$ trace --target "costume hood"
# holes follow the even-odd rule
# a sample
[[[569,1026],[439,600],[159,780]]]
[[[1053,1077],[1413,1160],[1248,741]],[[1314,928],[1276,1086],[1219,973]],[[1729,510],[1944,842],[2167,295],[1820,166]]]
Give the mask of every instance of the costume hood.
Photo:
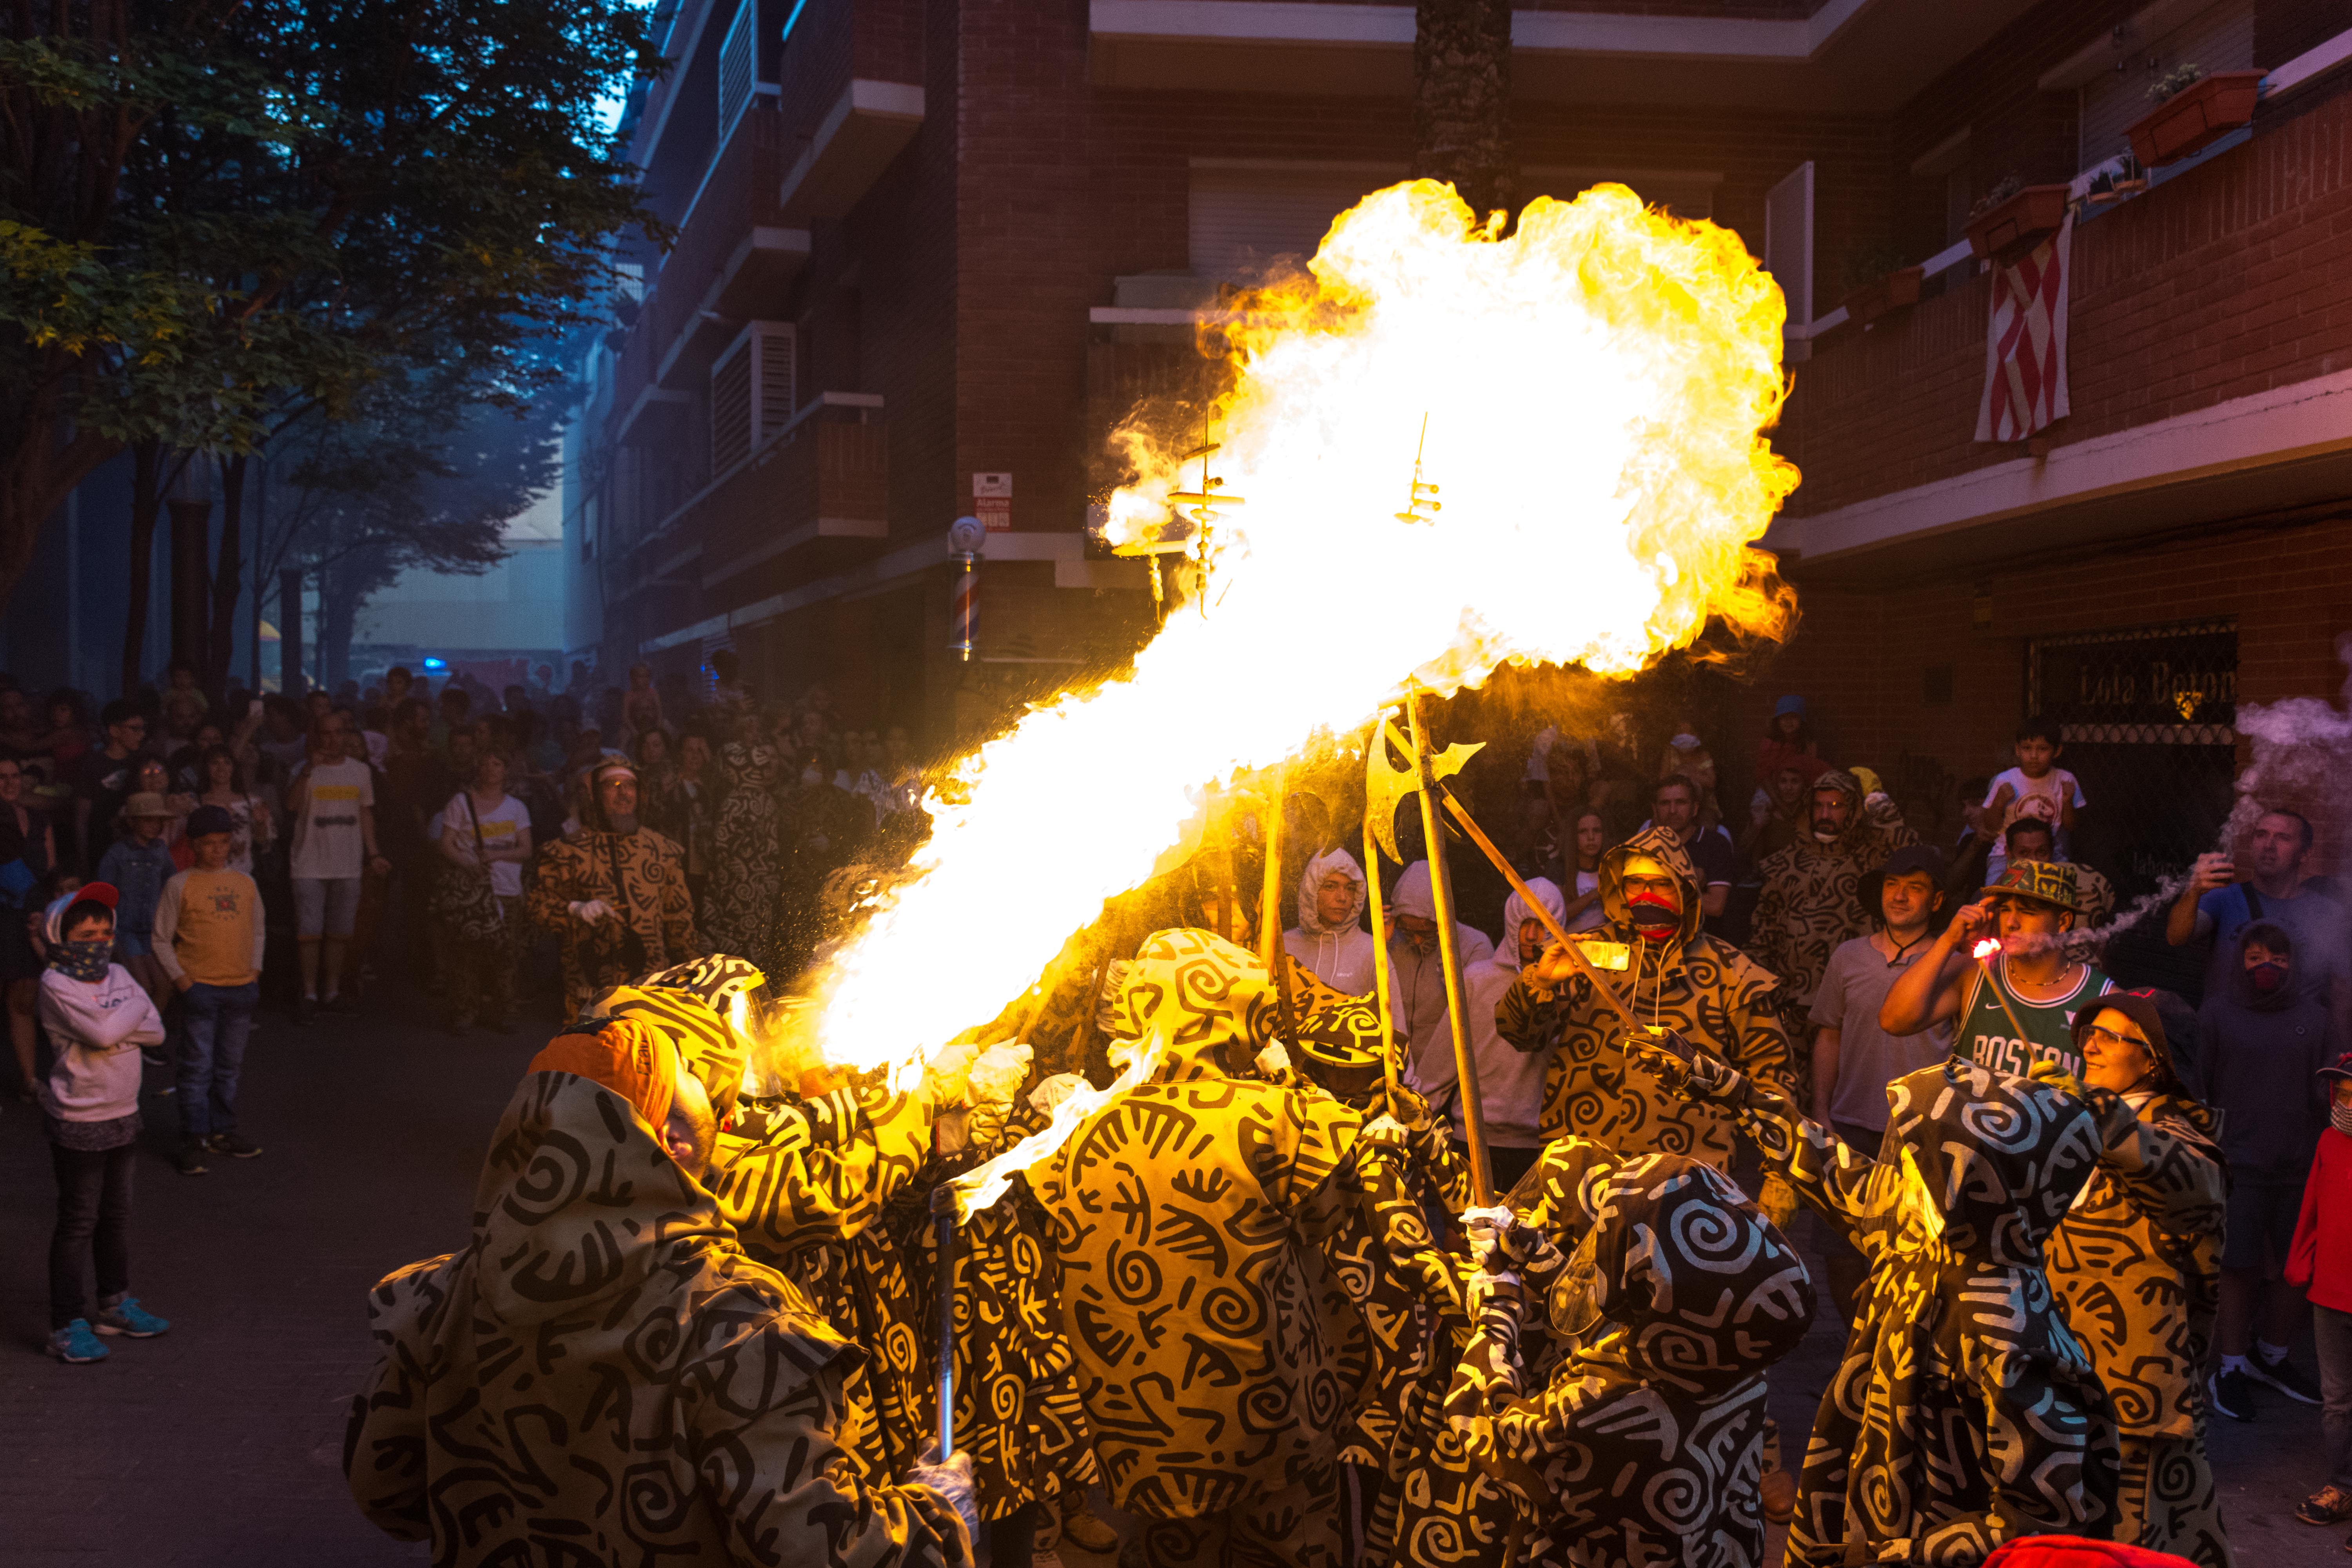
[[[1598,873],[1601,907],[1612,922],[1622,929],[1632,925],[1622,887],[1625,864],[1633,858],[1645,856],[1666,867],[1681,886],[1681,922],[1673,942],[1683,945],[1698,934],[1704,916],[1701,887],[1696,868],[1678,837],[1670,829],[1654,826],[1601,854]]]
[[[1811,780],[1803,795],[1799,821],[1804,831],[1800,841],[1822,849],[1848,847],[1870,829],[1863,807],[1864,794],[1860,779],[1851,771],[1834,768],[1825,771]],[[1813,837],[1811,827],[1811,800],[1814,794],[1824,789],[1834,789],[1845,797],[1848,810],[1846,823],[1836,839],[1827,846]]]
[[[1342,934],[1358,929],[1368,900],[1365,872],[1356,859],[1344,848],[1336,848],[1309,859],[1302,875],[1298,893],[1299,930],[1309,937]],[[1317,890],[1324,878],[1335,870],[1345,874],[1355,883],[1354,900],[1344,921],[1336,924],[1327,924],[1320,920]]]
[[[2095,1118],[2083,1100],[2040,1083],[1954,1058],[1898,1078],[1888,1085],[1889,1123],[1874,1180],[1882,1184],[1889,1218],[1898,1211],[1906,1156],[1926,1184],[1928,1196],[1942,1216],[1941,1247],[1961,1258],[2011,1268],[2041,1267],[2047,1238],[2095,1173],[2102,1145]]]
[[[1239,1076],[1260,1050],[1278,1037],[1278,1003],[1269,971],[1256,955],[1211,932],[1194,928],[1177,928],[1158,931],[1145,941],[1127,972],[1114,1012],[1115,1033],[1125,1039],[1153,1040],[1162,1055],[1150,1076],[1155,1083]]]
[[[1537,917],[1516,890],[1505,900],[1502,933],[1493,961],[1498,966],[1516,971],[1520,967],[1518,942],[1522,922]],[[1556,922],[1565,923],[1566,899],[1560,888],[1548,878],[1529,878],[1528,886],[1544,910],[1549,912]]]
[[[677,1051],[681,1065],[702,1082],[722,1125],[735,1106],[750,1048],[748,994],[766,983],[762,972],[744,959],[714,954],[648,974],[631,984],[613,987],[593,999],[583,1011],[582,1022],[597,1023],[622,1017],[635,1018],[665,1035]]]

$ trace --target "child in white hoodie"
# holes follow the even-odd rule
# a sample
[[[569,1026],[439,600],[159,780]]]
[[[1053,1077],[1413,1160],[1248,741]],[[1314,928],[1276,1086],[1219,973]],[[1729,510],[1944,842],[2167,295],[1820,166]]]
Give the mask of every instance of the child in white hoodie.
[[[144,1310],[129,1292],[128,1234],[143,1047],[163,1043],[165,1029],[150,996],[123,966],[111,962],[117,889],[100,881],[58,899],[45,911],[48,966],[41,977],[38,1014],[55,1046],[55,1061],[40,1089],[58,1186],[58,1218],[50,1247],[51,1353],[68,1363],[95,1362],[110,1353],[96,1334],[151,1337],[167,1331],[170,1323]],[[85,1311],[83,1258],[94,1253],[99,1300],[95,1321]]]

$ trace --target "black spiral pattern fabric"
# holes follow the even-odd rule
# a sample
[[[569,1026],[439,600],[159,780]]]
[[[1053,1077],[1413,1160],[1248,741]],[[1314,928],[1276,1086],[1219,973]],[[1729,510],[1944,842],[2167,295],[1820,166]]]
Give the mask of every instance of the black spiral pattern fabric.
[[[1842,942],[1870,932],[1875,910],[1865,910],[1859,894],[1860,879],[1883,865],[1896,850],[1919,841],[1890,800],[1864,806],[1855,785],[1853,820],[1835,842],[1824,846],[1807,834],[1762,860],[1757,869],[1763,883],[1752,921],[1748,947],[1756,960],[1781,980],[1785,999],[1799,1025],[1819,989],[1832,953]]]
[[[677,845],[648,827],[626,835],[585,828],[573,839],[553,841],[538,851],[526,887],[526,910],[536,926],[557,936],[566,1017],[579,1016],[598,992],[628,983],[647,961],[656,966],[677,965],[709,951],[696,925],[694,902],[685,879],[683,852]],[[592,925],[569,913],[571,903],[603,900],[614,912]]]
[[[1538,1184],[1550,1194],[1540,1247],[1521,1267],[1522,1281],[1488,1300],[1444,1407],[1451,1425],[1480,1464],[1508,1487],[1522,1514],[1524,1563],[1598,1567],[1672,1561],[1691,1568],[1760,1568],[1765,1542],[1759,1495],[1766,1408],[1765,1371],[1801,1342],[1814,1312],[1814,1289],[1803,1263],[1783,1236],[1728,1180],[1702,1161],[1664,1153],[1612,1162],[1596,1146],[1571,1139]],[[1555,1237],[1579,1237],[1566,1257]]]
[[[851,1568],[963,1563],[971,1555],[961,1521],[928,1489],[895,1487],[869,1468],[877,1436],[863,1390],[866,1353],[824,1323],[788,1279],[744,1255],[709,1194],[684,1174],[619,1096],[572,1074],[527,1076],[499,1123],[478,1193],[473,1240],[465,1250],[398,1270],[370,1294],[370,1320],[383,1359],[353,1403],[344,1447],[344,1473],[364,1514],[402,1540],[429,1541],[436,1564],[695,1562]]]

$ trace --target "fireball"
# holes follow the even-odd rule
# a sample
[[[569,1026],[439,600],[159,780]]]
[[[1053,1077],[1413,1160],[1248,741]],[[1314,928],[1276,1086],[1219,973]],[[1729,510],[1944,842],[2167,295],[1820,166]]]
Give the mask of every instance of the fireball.
[[[1171,616],[1126,672],[1045,704],[959,764],[957,787],[928,800],[935,828],[911,869],[818,975],[817,1044],[832,1062],[861,1068],[922,1058],[1023,991],[1106,900],[1147,878],[1207,785],[1280,763],[1317,739],[1359,728],[1412,685],[1441,696],[1482,681],[1505,661],[1569,663],[1627,676],[1720,620],[1740,635],[1780,636],[1793,607],[1756,542],[1798,476],[1764,438],[1782,400],[1782,294],[1729,231],[1649,211],[1622,185],[1530,204],[1508,237],[1477,221],[1448,187],[1423,180],[1377,192],[1335,222],[1304,279],[1253,297],[1223,330],[1234,375],[1214,418],[1215,468],[1248,506],[1219,517],[1197,612]],[[1198,431],[1121,433],[1139,478],[1113,499],[1113,527],[1131,536],[1171,521],[1171,495],[1199,482]],[[1443,510],[1411,507],[1417,451]]]

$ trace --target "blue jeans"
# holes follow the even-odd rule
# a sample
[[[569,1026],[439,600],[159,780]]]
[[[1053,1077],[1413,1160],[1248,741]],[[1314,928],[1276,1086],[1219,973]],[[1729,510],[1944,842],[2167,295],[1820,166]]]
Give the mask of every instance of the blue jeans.
[[[258,980],[234,988],[194,983],[184,994],[184,1036],[177,1081],[177,1097],[185,1137],[191,1140],[236,1130],[235,1100],[245,1051],[258,996]]]

